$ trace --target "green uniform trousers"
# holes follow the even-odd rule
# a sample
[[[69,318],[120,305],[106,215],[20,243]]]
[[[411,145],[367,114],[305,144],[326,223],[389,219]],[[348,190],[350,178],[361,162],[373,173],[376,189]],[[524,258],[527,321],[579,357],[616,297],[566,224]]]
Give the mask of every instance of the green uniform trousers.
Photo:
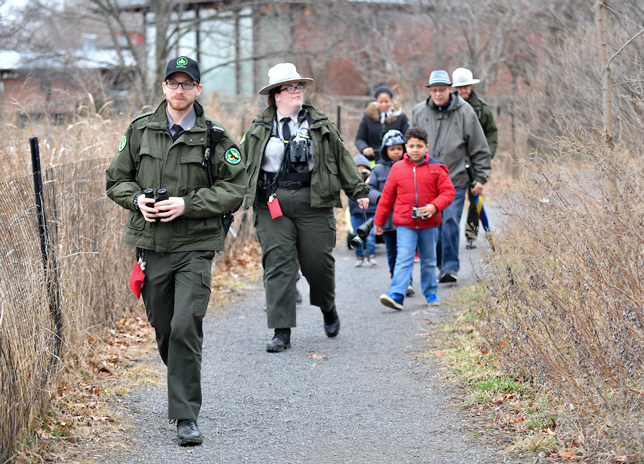
[[[278,188],[276,193],[283,215],[273,220],[266,203],[258,202],[254,215],[255,228],[262,250],[262,262],[264,270],[268,328],[290,328],[296,326],[296,283],[298,276],[298,259],[302,274],[307,280],[310,286],[310,304],[320,307],[323,312],[331,311],[335,303],[335,261],[332,254],[336,241],[336,223],[333,208],[311,208],[310,203],[310,188],[291,190],[284,188]]]
[[[202,322],[207,310],[211,289],[212,273],[211,269],[215,251],[200,251],[159,253],[151,250],[144,250],[145,278],[142,290],[146,312],[150,323],[155,330],[159,353],[167,368],[168,406],[168,416],[170,420],[187,419],[197,420],[202,402],[201,377],[202,344],[203,340]]]

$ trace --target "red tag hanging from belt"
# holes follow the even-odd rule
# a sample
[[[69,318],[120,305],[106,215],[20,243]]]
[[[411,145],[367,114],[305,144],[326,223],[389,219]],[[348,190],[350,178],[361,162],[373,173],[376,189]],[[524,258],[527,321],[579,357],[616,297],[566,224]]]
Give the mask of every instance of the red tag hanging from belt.
[[[129,284],[130,287],[137,299],[140,298],[142,286],[145,278],[145,274],[141,268],[140,263],[136,262],[133,269]]]
[[[270,196],[267,204],[271,215],[272,219],[275,219],[279,217],[283,214],[278,200],[274,194]]]

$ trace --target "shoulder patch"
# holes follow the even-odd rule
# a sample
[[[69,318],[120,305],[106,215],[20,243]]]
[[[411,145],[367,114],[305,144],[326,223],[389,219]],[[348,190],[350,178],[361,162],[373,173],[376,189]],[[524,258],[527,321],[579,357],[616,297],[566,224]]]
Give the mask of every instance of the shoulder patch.
[[[231,148],[226,151],[225,156],[225,161],[232,165],[236,165],[240,163],[241,161],[241,156],[238,150],[234,148]]]
[[[127,140],[126,135],[123,135],[122,139],[120,143],[118,151],[121,152],[125,148],[127,144]]]

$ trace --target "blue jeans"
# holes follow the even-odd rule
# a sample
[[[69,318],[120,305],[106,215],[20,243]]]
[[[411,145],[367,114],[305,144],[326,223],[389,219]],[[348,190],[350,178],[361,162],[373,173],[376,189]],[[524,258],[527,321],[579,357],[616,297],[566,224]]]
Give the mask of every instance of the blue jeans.
[[[397,227],[397,251],[396,264],[392,281],[389,288],[389,293],[397,293],[405,296],[407,291],[413,269],[415,252],[418,251],[420,259],[421,273],[421,284],[423,295],[427,297],[437,292],[436,261],[436,245],[438,234],[438,228],[434,227],[423,229],[413,229],[402,227]]]
[[[467,188],[456,189],[454,201],[446,209],[442,211],[442,221],[441,225],[438,229],[437,253],[437,262],[441,273],[451,271],[456,273],[460,270],[459,251],[460,223]]]
[[[370,234],[369,234],[365,243],[355,250],[356,256],[359,257],[369,256],[370,255],[375,254],[376,248],[376,241],[375,228],[372,228]],[[365,221],[367,219],[373,218],[375,216],[372,214],[367,214],[365,219],[363,218],[362,214],[357,215],[351,215],[351,221],[355,237],[357,234],[357,230]],[[364,248],[366,244],[366,254]]]

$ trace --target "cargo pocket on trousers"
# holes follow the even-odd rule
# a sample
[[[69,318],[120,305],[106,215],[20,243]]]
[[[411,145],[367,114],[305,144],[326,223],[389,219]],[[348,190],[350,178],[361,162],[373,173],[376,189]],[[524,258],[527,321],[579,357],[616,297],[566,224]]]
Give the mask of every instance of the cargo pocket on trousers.
[[[335,216],[329,218],[329,226],[332,231],[333,241],[332,245],[331,243],[332,248],[335,248],[336,244],[337,236],[336,229],[337,221],[335,217]]]
[[[197,288],[194,288],[195,298],[193,309],[193,315],[199,317],[204,317],[208,308],[211,291],[212,277],[212,273],[202,273],[197,275],[194,284]]]

